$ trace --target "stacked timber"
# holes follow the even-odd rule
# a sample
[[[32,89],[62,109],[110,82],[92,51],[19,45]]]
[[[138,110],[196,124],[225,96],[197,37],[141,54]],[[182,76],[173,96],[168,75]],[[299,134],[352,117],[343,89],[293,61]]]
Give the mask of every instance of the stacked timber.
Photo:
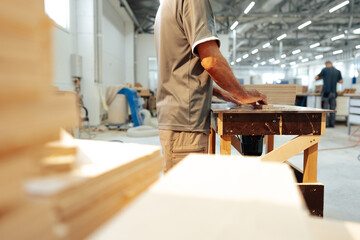
[[[27,193],[31,195],[34,201],[41,202],[49,204],[54,211],[56,218],[56,222],[57,236],[61,239],[82,239],[87,236],[119,210],[123,208],[130,201],[142,192],[151,184],[157,180],[162,169],[162,161],[159,147],[134,144],[126,144],[114,142],[108,142],[85,140],[75,140],[78,151],[76,159],[76,166],[71,172],[43,177],[30,180],[26,183]]]
[[[39,204],[28,200],[24,193],[22,185],[24,180],[39,173],[39,160],[42,156],[45,143],[59,139],[60,127],[74,127],[78,119],[77,109],[74,96],[67,96],[56,94],[51,85],[52,74],[51,69],[52,64],[51,57],[51,23],[45,14],[42,0],[4,0],[0,9],[0,113],[0,192],[0,239],[51,239],[56,238],[52,230],[54,219],[49,207],[45,204]]]
[[[249,90],[251,89],[255,89],[262,93],[266,95],[269,104],[280,105],[294,105],[295,103],[296,93],[296,89],[297,89],[295,84],[266,84],[262,85],[244,85],[245,89]]]

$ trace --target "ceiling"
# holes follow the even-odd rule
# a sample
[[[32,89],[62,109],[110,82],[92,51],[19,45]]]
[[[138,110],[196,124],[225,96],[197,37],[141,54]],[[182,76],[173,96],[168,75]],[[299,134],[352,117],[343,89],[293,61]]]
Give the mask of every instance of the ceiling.
[[[347,5],[330,14],[328,10],[346,0],[254,0],[255,4],[248,14],[243,13],[252,0],[210,0],[216,20],[217,32],[223,34],[229,34],[231,56],[229,60],[237,64],[236,60],[241,61],[241,65],[267,64],[278,64],[287,66],[291,62],[301,62],[307,59],[312,60],[318,55],[331,56],[335,50],[343,50],[345,54],[354,50],[356,46],[360,44],[360,34],[354,34],[352,30],[360,28],[360,0],[350,0]],[[155,17],[159,4],[159,0],[126,0],[132,10],[138,22],[137,33],[152,33]],[[229,29],[235,21],[240,22],[236,28],[236,41],[233,40],[234,32]],[[299,31],[298,26],[309,21],[313,22]],[[344,33],[344,37],[335,41],[330,38]],[[315,43],[320,43],[320,46],[313,48],[308,47]],[[280,41],[276,39],[283,34],[288,35]],[[292,52],[298,49],[302,51],[298,54],[293,55]],[[270,47],[262,48],[265,43],[270,43]],[[236,47],[236,54],[234,54],[233,48],[234,42]],[[280,58],[284,53],[287,57]]]

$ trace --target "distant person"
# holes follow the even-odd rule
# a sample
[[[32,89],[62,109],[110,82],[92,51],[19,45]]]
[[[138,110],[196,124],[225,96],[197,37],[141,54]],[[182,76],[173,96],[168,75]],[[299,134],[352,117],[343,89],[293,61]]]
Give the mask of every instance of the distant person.
[[[322,69],[322,71],[315,78],[315,80],[318,80],[323,79],[322,97],[322,101],[324,104],[324,108],[327,109],[335,110],[336,105],[337,89],[337,83],[343,83],[341,72],[334,67],[331,61],[326,61],[325,64],[326,67]],[[335,113],[330,113],[330,115],[327,115],[326,123],[326,127],[329,127],[334,128],[335,126]]]

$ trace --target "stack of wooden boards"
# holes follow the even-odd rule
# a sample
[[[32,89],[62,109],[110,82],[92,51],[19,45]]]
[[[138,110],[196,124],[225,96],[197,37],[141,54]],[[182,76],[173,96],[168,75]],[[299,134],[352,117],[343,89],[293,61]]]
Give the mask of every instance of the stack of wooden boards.
[[[249,90],[252,89],[258,90],[260,92],[266,95],[269,104],[280,105],[295,105],[296,91],[297,88],[295,84],[265,84],[263,85],[244,85],[245,89]]]
[[[53,224],[52,214],[47,205],[35,203],[26,199],[22,186],[23,180],[39,173],[39,161],[43,153],[44,146],[46,142],[58,139],[60,127],[74,127],[78,120],[75,95],[62,95],[55,92],[52,86],[51,23],[44,11],[44,0],[5,0],[1,2],[0,15],[0,114],[0,192],[0,239],[54,239],[52,228]]]
[[[125,205],[143,191],[158,178],[162,168],[162,160],[160,156],[160,148],[156,146],[150,146],[134,144],[126,144],[115,142],[107,142],[84,140],[74,140],[78,150],[76,161],[76,166],[71,172],[43,177],[30,180],[26,183],[26,192],[31,195],[33,200],[49,204],[54,210],[56,218],[56,227],[59,239],[82,239],[92,232]]]
[[[180,163],[126,209],[115,217],[89,238],[93,240],[102,239],[153,240],[170,239],[174,240],[181,239],[204,239],[208,240],[223,239],[284,240],[347,239],[359,239],[360,233],[359,224],[352,224],[347,228],[335,222],[329,223],[310,218],[305,210],[304,203],[296,186],[294,177],[290,168],[283,164],[261,162],[257,159],[231,156],[227,157],[216,155],[190,155]]]

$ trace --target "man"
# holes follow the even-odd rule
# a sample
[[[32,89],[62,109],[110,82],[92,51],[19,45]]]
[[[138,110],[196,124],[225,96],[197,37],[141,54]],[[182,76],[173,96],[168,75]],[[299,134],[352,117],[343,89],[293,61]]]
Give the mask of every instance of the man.
[[[322,71],[315,78],[315,80],[318,80],[323,79],[322,97],[322,101],[324,105],[324,108],[327,109],[335,110],[337,93],[336,94],[337,87],[337,83],[343,83],[342,76],[340,71],[333,67],[333,65],[331,61],[327,61],[325,64],[326,67],[322,69]],[[330,117],[328,114],[327,116],[326,123],[326,127],[329,127],[334,128],[335,126],[335,113],[330,113]]]
[[[229,65],[219,50],[220,42],[215,32],[215,25],[214,18],[209,0],[163,0],[157,13],[155,24],[155,36],[158,66],[158,80],[157,104],[159,127],[159,133],[164,155],[164,171],[168,170],[190,153],[208,153],[208,135],[210,131],[210,117],[211,97],[214,95],[237,104],[266,104],[266,97],[256,91],[247,91],[242,87],[233,74]],[[221,88],[213,87],[210,76]]]

